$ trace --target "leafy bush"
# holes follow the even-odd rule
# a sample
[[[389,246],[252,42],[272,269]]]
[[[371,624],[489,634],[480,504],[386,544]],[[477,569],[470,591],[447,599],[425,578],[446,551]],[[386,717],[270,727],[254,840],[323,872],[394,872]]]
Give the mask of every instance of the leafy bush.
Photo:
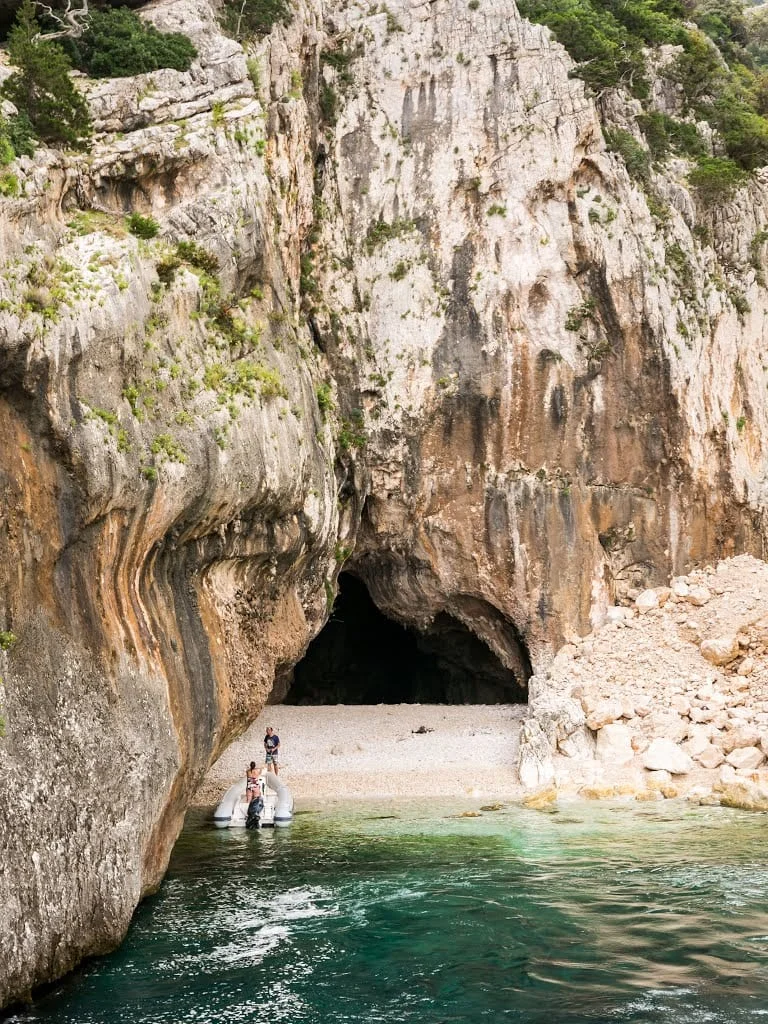
[[[662,160],[671,152],[692,156],[703,156],[706,152],[705,144],[694,124],[677,120],[661,112],[654,111],[638,116],[638,123],[644,134],[653,159]]]
[[[612,130],[605,129],[604,134],[608,149],[619,154],[623,159],[630,175],[642,184],[648,184],[650,180],[650,158],[648,153],[629,131],[617,128]]]
[[[144,239],[150,239],[156,237],[160,230],[160,226],[154,218],[144,216],[139,213],[132,213],[128,218],[128,228],[131,233],[137,237]]]
[[[7,135],[6,126],[6,122],[0,119],[0,167],[8,165],[15,157],[15,151]]]
[[[691,171],[688,177],[689,182],[697,191],[704,201],[713,201],[727,199],[737,190],[745,185],[749,179],[749,174],[732,160],[725,158],[717,158],[705,157],[699,160],[696,167]]]
[[[162,33],[153,26],[141,20],[136,13],[124,7],[92,11],[85,31],[79,38],[67,40],[68,49],[76,66],[93,77],[126,77],[166,68],[187,71],[198,52],[188,37],[179,33]]]
[[[26,155],[31,156],[34,152],[36,139],[29,119],[23,114],[19,114],[7,119],[0,116],[0,167],[5,166],[18,156]]]
[[[12,65],[18,69],[3,83],[2,92],[23,113],[34,132],[45,142],[80,144],[90,134],[91,128],[87,105],[69,77],[71,64],[63,48],[56,43],[39,38],[40,27],[35,17],[33,0],[24,0],[8,38],[8,54]]]
[[[684,29],[679,19],[683,10],[678,3],[660,0],[567,0],[522,0],[518,5],[524,17],[548,26],[579,66],[577,74],[597,92],[624,83],[635,95],[642,96],[646,93],[644,46],[683,42]]]
[[[216,274],[219,269],[219,262],[216,256],[203,247],[192,241],[179,241],[176,246],[176,254],[179,259],[200,270],[210,275]]]
[[[228,0],[222,10],[221,21],[224,28],[239,40],[268,34],[277,23],[283,24],[288,22],[292,15],[288,0]]]

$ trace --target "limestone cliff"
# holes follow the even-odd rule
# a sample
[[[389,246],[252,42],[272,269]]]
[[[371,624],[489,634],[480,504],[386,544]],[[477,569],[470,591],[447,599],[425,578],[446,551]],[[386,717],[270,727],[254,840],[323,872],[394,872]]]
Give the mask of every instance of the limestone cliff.
[[[327,615],[339,566],[346,560],[386,613],[427,631],[440,611],[468,625],[524,681],[571,629],[583,630],[622,589],[664,578],[714,554],[761,549],[766,411],[762,355],[766,297],[754,242],[766,221],[767,192],[759,182],[725,209],[703,211],[672,173],[655,184],[671,206],[662,223],[604,143],[597,111],[546,30],[521,22],[511,0],[400,2],[373,14],[366,5],[307,5],[248,54],[220,34],[206,0],[164,0],[143,10],[157,25],[191,34],[200,53],[191,70],[84,84],[99,132],[89,155],[42,151],[15,166],[22,194],[0,199],[0,491],[0,631],[4,736],[0,741],[0,1004],[120,941],[140,896],[159,883],[188,800],[209,763],[284,681]],[[142,241],[125,230],[128,210],[156,217],[161,235]],[[617,101],[606,117],[632,119]]]

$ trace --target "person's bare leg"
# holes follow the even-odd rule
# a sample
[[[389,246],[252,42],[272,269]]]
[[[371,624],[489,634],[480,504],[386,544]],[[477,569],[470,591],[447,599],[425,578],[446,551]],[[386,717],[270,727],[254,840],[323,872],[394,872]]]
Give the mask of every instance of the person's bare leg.
[[[279,774],[279,765],[275,762],[274,761],[273,766],[274,772],[276,776]]]

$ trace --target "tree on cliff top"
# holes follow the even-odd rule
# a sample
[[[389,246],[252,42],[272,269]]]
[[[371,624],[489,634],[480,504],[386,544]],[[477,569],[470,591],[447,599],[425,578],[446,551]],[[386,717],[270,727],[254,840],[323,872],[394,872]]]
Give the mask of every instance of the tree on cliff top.
[[[75,145],[82,142],[90,134],[91,128],[88,110],[84,99],[69,76],[72,66],[61,45],[41,37],[33,0],[24,0],[8,39],[8,51],[11,64],[17,69],[3,84],[2,93],[27,115],[37,135],[44,141]]]

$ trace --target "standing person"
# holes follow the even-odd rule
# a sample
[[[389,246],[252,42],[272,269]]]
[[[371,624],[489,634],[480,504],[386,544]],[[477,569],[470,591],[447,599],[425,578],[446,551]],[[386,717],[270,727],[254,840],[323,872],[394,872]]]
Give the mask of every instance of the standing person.
[[[246,770],[246,799],[248,804],[259,795],[259,772],[254,761],[250,761],[250,765]]]
[[[266,728],[266,734],[264,740],[264,744],[266,755],[266,765],[268,770],[271,768],[275,775],[279,774],[278,762],[280,742],[279,736],[276,734],[271,726]]]

